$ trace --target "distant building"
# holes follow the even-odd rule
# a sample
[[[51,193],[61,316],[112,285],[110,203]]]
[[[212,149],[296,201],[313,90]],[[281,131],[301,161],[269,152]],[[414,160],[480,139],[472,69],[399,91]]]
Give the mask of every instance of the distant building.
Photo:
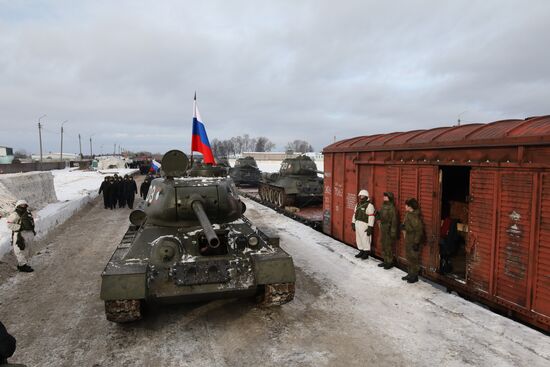
[[[49,152],[51,153],[46,153],[42,156],[43,161],[59,161],[61,158],[61,153]],[[79,160],[80,158],[79,154],[71,153],[67,153],[63,152],[63,160],[66,161],[70,161]],[[40,160],[40,155],[33,154],[32,157],[33,160],[38,161]]]
[[[0,146],[0,164],[11,164],[14,158],[13,149],[8,147]]]

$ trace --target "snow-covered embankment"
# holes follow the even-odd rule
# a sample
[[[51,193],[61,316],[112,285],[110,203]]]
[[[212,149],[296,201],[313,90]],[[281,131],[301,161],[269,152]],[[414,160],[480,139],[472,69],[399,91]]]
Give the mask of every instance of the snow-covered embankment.
[[[102,171],[102,173],[91,171],[82,171],[66,169],[47,172],[40,172],[4,175],[0,176],[4,179],[9,179],[10,184],[0,186],[0,196],[8,198],[10,202],[22,198],[28,199],[30,207],[39,209],[33,212],[36,226],[37,238],[39,239],[45,236],[54,228],[67,220],[85,205],[98,196],[98,189],[106,174],[118,173],[119,175],[132,174],[138,170],[132,169],[121,169]],[[11,248],[11,233],[8,228],[5,215],[7,215],[5,207],[0,223],[0,260]],[[53,187],[48,188],[49,182],[48,178],[53,174]]]

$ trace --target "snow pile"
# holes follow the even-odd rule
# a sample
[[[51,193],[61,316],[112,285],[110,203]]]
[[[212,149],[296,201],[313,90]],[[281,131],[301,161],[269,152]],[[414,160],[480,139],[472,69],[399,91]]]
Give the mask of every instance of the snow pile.
[[[20,198],[27,199],[31,208],[38,208],[39,210],[33,213],[35,220],[36,230],[38,239],[42,238],[58,225],[62,224],[84,206],[98,196],[98,189],[105,176],[100,173],[92,171],[82,171],[66,169],[47,172],[38,172],[33,174],[46,174],[53,177],[51,191],[55,202],[51,202],[44,207],[36,204],[32,197],[41,197],[47,189],[47,183],[41,185],[48,180],[38,181],[32,181],[35,183],[22,185],[17,192]],[[7,226],[6,218],[1,218],[0,223],[0,259],[11,249],[10,231]],[[113,171],[108,170],[109,175],[116,172],[120,175],[136,173],[138,169],[117,169]],[[0,176],[24,176],[15,180],[26,180],[27,173],[7,175]],[[13,211],[13,204],[8,208],[8,212]],[[4,191],[0,185],[0,196]]]
[[[116,169],[122,169],[126,167],[126,161],[120,157],[114,157],[111,156],[107,157],[99,157],[98,160],[98,165],[97,169],[99,170]]]
[[[27,172],[29,173],[6,174],[0,175],[0,216],[7,216],[13,210],[13,206],[17,200],[26,200],[32,210],[38,210],[49,204],[57,201],[56,194],[54,188],[54,178],[50,172]]]

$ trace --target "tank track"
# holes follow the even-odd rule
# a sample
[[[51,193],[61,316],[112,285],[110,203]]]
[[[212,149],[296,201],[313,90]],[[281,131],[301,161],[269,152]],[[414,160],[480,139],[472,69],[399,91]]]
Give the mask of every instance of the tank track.
[[[263,293],[260,297],[260,305],[265,307],[276,306],[282,305],[291,301],[294,299],[295,291],[295,283],[278,283],[274,284],[269,284],[265,285],[265,289]]]
[[[136,321],[142,318],[141,311],[141,300],[106,300],[105,303],[105,312],[107,320],[118,323],[122,323]]]
[[[258,188],[258,192],[261,200],[277,207],[283,209],[287,206],[292,206],[295,204],[295,200],[294,195],[286,195],[284,188],[275,186],[261,182],[260,183]]]
[[[259,203],[272,209],[290,218],[306,225],[320,232],[323,232],[322,227],[322,221],[318,221],[310,220],[300,216],[295,213],[280,207],[277,205],[269,203],[254,195],[252,195],[244,191],[239,190],[239,194],[247,198]]]

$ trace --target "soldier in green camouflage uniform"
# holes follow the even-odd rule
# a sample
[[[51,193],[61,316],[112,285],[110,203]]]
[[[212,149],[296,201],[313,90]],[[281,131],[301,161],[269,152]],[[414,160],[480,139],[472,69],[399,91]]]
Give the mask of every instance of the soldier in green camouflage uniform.
[[[408,283],[414,283],[418,281],[419,265],[420,251],[420,247],[423,235],[423,225],[420,216],[419,206],[417,200],[413,198],[406,200],[406,213],[404,222],[402,226],[405,232],[406,255],[408,263],[408,272],[407,276],[402,277],[403,280],[407,280]]]
[[[380,229],[382,249],[384,262],[377,265],[380,267],[384,267],[384,269],[391,269],[394,265],[393,244],[397,238],[398,222],[397,211],[394,204],[394,195],[390,192],[384,192],[384,201],[382,206],[377,215],[380,222]]]

